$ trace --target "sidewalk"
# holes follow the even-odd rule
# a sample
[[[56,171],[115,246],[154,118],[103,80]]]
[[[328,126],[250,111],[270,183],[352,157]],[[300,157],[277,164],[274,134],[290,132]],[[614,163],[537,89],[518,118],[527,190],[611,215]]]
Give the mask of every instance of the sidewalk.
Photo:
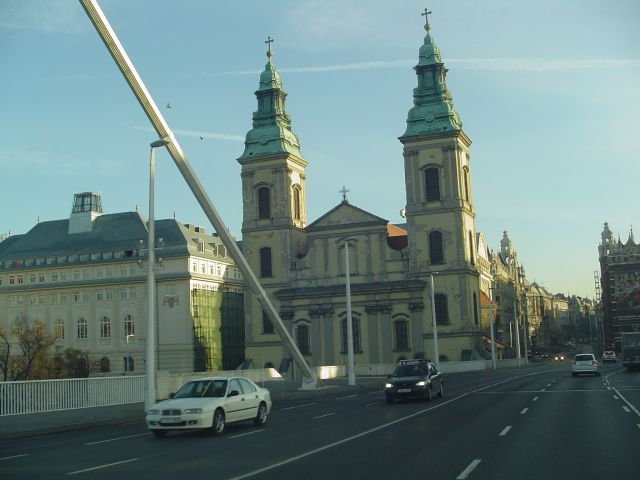
[[[57,411],[53,412],[0,416],[0,442],[16,439],[61,432],[86,429],[107,425],[113,425],[145,421],[144,403],[140,403]],[[346,378],[335,379],[324,381],[323,386],[316,390],[300,390],[298,382],[285,381],[275,382],[266,382],[265,387],[270,390],[273,401],[311,398],[319,396],[347,391],[354,391],[364,388],[378,385],[382,388],[382,378],[361,377],[357,379],[357,386],[348,386]]]

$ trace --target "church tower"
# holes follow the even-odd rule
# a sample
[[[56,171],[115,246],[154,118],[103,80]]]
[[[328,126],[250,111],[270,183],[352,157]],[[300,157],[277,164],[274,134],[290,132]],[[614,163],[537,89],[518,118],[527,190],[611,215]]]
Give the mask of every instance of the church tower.
[[[301,156],[299,140],[291,129],[291,120],[285,110],[286,93],[272,60],[271,44],[273,40],[269,37],[266,42],[268,46],[268,62],[260,76],[259,87],[255,93],[259,107],[253,114],[253,127],[246,136],[244,153],[238,158],[241,168],[243,203],[243,251],[251,267],[267,292],[288,284],[291,278],[292,260],[305,254],[304,228],[306,224],[305,175],[306,160]],[[272,326],[263,314],[259,304],[252,295],[245,295],[246,343],[248,347],[272,343],[278,340]]]
[[[459,360],[460,351],[479,350],[480,328],[479,313],[479,275],[476,267],[475,222],[471,191],[469,146],[472,142],[463,131],[461,121],[453,106],[452,96],[445,83],[447,70],[442,61],[440,52],[431,35],[427,15],[432,13],[424,9],[426,35],[419,51],[419,61],[415,68],[419,85],[413,90],[414,104],[408,114],[406,132],[398,139],[403,143],[406,190],[406,214],[409,243],[409,275],[424,279],[434,274],[435,310],[441,347],[440,353],[449,356],[446,351],[457,357],[448,360]],[[426,338],[432,338],[430,325],[431,313],[425,314],[425,345],[429,356],[433,355]],[[430,291],[424,303],[431,305]],[[425,308],[425,313],[432,310]]]

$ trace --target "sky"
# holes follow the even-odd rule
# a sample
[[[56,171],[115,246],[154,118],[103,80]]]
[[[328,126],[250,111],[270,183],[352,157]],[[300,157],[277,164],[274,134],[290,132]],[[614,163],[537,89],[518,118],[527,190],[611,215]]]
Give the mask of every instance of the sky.
[[[340,203],[342,185],[347,186],[349,202],[393,223],[403,223],[400,213],[406,202],[401,142],[417,79],[413,70],[424,35],[424,8],[429,7],[431,32],[448,70],[447,83],[465,132],[471,139],[471,183],[477,231],[482,233],[495,251],[506,229],[528,277],[553,292],[592,297],[603,221],[626,243],[632,224],[640,241],[640,225],[635,197],[640,170],[640,3],[636,0],[485,0],[429,0],[428,5],[414,0],[183,0],[99,0],[108,19],[226,225],[237,239],[241,238],[242,204],[239,157],[257,105],[254,93],[267,60],[265,39],[273,36],[273,60],[288,95],[286,106],[306,160],[307,218],[310,223]],[[148,211],[149,143],[156,139],[153,129],[77,0],[1,0],[0,5],[0,176],[0,233],[24,234],[41,221],[68,218],[74,192],[100,191],[104,212]],[[175,218],[213,230],[166,151],[156,151],[156,218]]]

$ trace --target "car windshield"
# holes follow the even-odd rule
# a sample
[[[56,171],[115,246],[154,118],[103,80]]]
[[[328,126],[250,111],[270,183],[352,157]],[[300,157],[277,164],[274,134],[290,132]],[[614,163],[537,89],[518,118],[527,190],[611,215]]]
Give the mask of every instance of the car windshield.
[[[393,376],[399,377],[408,376],[421,376],[425,374],[425,368],[419,365],[401,365],[396,368]]]
[[[593,356],[589,354],[586,354],[582,355],[576,355],[575,360],[578,361],[591,361],[593,360]]]
[[[208,397],[222,397],[225,395],[227,386],[227,380],[221,379],[214,380],[200,380],[188,382],[180,388],[173,398],[185,398]]]

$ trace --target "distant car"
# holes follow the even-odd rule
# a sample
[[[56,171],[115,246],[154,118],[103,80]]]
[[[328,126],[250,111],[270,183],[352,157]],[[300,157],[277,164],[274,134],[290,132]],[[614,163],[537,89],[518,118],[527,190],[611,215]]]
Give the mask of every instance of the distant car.
[[[409,398],[422,398],[430,401],[434,395],[441,397],[444,395],[444,380],[443,375],[439,372],[434,364],[426,360],[404,360],[399,363],[394,372],[387,380],[385,384],[385,393],[387,404],[393,404],[396,399]]]
[[[572,373],[573,376],[577,376],[582,373],[587,373],[592,374],[596,376],[600,375],[600,367],[598,362],[593,354],[577,354],[571,363]]]
[[[602,357],[602,363],[608,362],[612,362],[616,363],[617,361],[617,357],[615,352],[613,351],[604,351]]]
[[[555,354],[554,357],[554,361],[558,362],[559,361],[564,361],[565,359],[564,355],[560,354]]]
[[[190,381],[185,384],[169,399],[156,404],[149,409],[146,416],[147,425],[156,437],[164,437],[170,430],[211,429],[212,433],[219,434],[223,432],[226,424],[240,421],[253,420],[258,427],[265,424],[272,405],[270,392],[244,377],[209,377]]]

